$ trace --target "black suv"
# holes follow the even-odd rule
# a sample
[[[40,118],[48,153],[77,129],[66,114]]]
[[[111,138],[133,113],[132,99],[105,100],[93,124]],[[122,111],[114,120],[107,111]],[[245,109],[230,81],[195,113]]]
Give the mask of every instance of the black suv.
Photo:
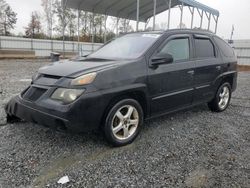
[[[230,102],[231,94],[236,88],[237,74],[237,60],[231,47],[223,40],[209,32],[193,30],[169,30],[164,32],[147,32],[127,34],[111,41],[95,52],[87,56],[73,60],[57,62],[41,68],[33,78],[31,85],[20,94],[11,100],[6,106],[6,112],[9,120],[17,118],[61,130],[87,131],[101,128],[109,142],[116,146],[126,145],[134,140],[143,124],[144,120],[186,108],[206,102],[212,111],[221,112],[227,108]]]

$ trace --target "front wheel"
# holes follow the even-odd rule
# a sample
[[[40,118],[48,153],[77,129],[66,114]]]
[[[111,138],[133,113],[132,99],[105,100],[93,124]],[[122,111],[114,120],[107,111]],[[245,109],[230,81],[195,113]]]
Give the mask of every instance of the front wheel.
[[[226,110],[229,105],[231,98],[232,90],[231,92],[231,87],[229,83],[225,83],[221,85],[217,91],[215,98],[210,102],[209,101],[208,105],[211,110],[212,111],[217,112],[221,112],[225,110]]]
[[[104,127],[104,131],[106,139],[113,145],[116,146],[121,146],[126,145],[132,142],[136,138],[143,123],[143,111],[140,105],[136,100],[132,99],[123,99],[114,105],[109,112],[106,118],[105,124]]]

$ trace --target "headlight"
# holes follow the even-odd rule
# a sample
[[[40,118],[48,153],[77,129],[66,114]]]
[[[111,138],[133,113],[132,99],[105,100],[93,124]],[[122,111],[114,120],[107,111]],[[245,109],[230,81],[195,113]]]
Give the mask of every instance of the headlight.
[[[75,79],[71,81],[71,85],[74,86],[79,86],[89,84],[93,82],[97,74],[98,73],[94,72],[92,73],[86,74]]]
[[[76,100],[84,91],[84,89],[71,89],[59,88],[55,90],[51,97],[51,98],[55,100],[59,100],[65,103],[70,103]]]

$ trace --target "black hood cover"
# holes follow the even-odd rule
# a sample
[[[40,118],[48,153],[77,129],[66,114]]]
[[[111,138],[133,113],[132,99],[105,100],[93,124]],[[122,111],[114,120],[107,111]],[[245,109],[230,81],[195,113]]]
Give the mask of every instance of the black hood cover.
[[[90,60],[86,59],[85,60],[77,61],[71,61],[69,60],[52,63],[39,69],[39,73],[42,74],[57,76],[74,78],[87,73],[98,71],[116,66],[118,65],[118,61],[108,60],[88,59]],[[121,61],[119,61],[120,65]]]

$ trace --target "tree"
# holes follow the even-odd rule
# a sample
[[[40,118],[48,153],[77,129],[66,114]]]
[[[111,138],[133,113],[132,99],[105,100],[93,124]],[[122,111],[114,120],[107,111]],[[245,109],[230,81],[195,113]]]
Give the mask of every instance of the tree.
[[[17,15],[11,8],[4,0],[0,0],[0,33],[6,35],[4,36],[10,35],[10,31],[12,28],[13,30],[17,20]]]
[[[31,17],[30,23],[28,25],[25,29],[25,33],[27,37],[37,38],[35,37],[41,34],[42,27],[41,26],[41,24],[40,17],[38,13],[39,12],[34,11],[36,12],[32,12]]]
[[[120,19],[119,26],[119,28],[120,32],[125,33],[132,32],[133,30],[132,26],[130,24],[130,20],[124,19]]]
[[[42,6],[44,11],[45,17],[47,24],[47,35],[51,38],[52,38],[53,32],[53,28],[54,16],[55,12],[54,10],[54,6],[53,6],[55,1],[53,0],[42,0]]]
[[[61,35],[62,36],[64,36],[66,31],[67,26],[70,24],[72,24],[73,20],[72,18],[76,18],[76,17],[72,11],[68,8],[64,7],[63,6],[61,2],[62,1],[56,0],[53,5],[54,7],[54,12],[56,15],[58,19],[58,22],[55,28]],[[69,26],[72,27],[72,26],[73,25]]]
[[[7,4],[4,0],[0,0],[0,20],[2,23],[4,12],[5,8],[6,10]]]
[[[68,20],[68,24],[67,28],[66,28],[69,35],[69,37],[73,39],[77,30],[76,17],[77,19],[77,17],[75,12],[71,10],[69,16]]]
[[[79,15],[80,23],[81,26],[82,24],[82,28],[80,28],[80,33],[85,36],[87,36],[87,35],[89,28],[89,14],[90,13],[86,12],[81,11]]]
[[[118,23],[118,35],[121,31],[121,33],[125,33],[132,32],[133,30],[132,26],[130,24],[130,20],[126,19],[119,18]],[[111,17],[111,24],[112,30],[116,30],[117,28],[116,29],[117,25],[117,18],[115,17]]]

